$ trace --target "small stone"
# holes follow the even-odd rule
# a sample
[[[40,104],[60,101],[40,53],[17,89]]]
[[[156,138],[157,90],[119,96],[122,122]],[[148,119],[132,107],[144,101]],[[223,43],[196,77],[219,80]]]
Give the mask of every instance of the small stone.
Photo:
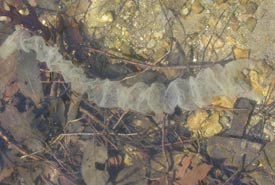
[[[249,17],[246,21],[246,26],[250,32],[254,32],[253,31],[255,28],[257,23],[257,19],[252,17]]]
[[[244,49],[236,47],[236,48],[233,49],[234,58],[237,59],[248,59],[250,55],[250,50],[248,49]]]
[[[3,3],[3,7],[5,11],[10,11],[10,8],[8,4],[4,1]]]
[[[147,44],[147,48],[151,48],[150,49],[155,47],[156,43],[156,41],[154,40],[150,40]]]
[[[100,22],[105,23],[109,23],[113,22],[113,16],[111,12],[107,12],[100,18]]]
[[[216,0],[216,3],[219,5],[224,3],[228,0]]]
[[[37,5],[37,4],[36,0],[28,0],[29,3],[32,7],[36,7]]]
[[[238,23],[232,23],[230,27],[231,27],[233,31],[238,31],[239,27],[240,29],[240,24]]]
[[[216,25],[218,21],[217,17],[213,16],[210,16],[208,21],[208,25],[210,28],[214,28]]]
[[[21,9],[17,12],[20,12],[18,13],[25,16],[30,14],[28,13],[30,13],[28,9]]]
[[[9,17],[5,16],[0,16],[0,22],[10,22],[11,20]]]
[[[159,40],[163,39],[164,35],[164,33],[160,31],[159,32],[155,32],[154,31],[153,36],[155,39],[159,39]]]
[[[227,38],[226,36],[226,41],[225,41],[228,46],[232,46],[236,45],[236,41],[233,37],[229,36]]]
[[[233,31],[237,31],[240,27],[240,23],[237,17],[236,16],[232,16],[230,22],[230,26]]]
[[[184,7],[181,11],[181,15],[186,16],[189,14],[190,10],[186,7]]]
[[[209,39],[210,41],[211,36],[207,35],[206,37],[206,35],[202,35],[201,41],[204,47],[206,47],[209,43]]]
[[[200,14],[204,9],[203,5],[197,0],[193,3],[192,8],[192,12],[198,14]]]
[[[241,5],[245,5],[250,1],[248,0],[239,0],[239,1]]]
[[[246,9],[246,13],[249,14],[254,14],[256,11],[258,7],[258,5],[254,2],[250,2],[245,6]]]
[[[210,44],[214,49],[218,49],[222,48],[225,44],[224,40],[221,38],[220,38],[216,35],[211,35],[213,36],[208,35],[208,36],[203,35],[201,39],[202,44],[206,47],[206,46]],[[211,41],[211,43],[208,42]]]
[[[224,43],[223,39],[219,38],[215,41],[214,46],[214,48],[217,49],[219,49],[223,47],[225,43]]]

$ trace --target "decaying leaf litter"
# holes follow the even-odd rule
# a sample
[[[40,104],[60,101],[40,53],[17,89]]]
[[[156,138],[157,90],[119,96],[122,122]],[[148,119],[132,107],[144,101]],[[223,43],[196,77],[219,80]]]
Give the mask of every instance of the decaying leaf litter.
[[[250,74],[251,86],[261,92],[268,98],[260,106],[247,99],[240,97],[233,98],[221,97],[215,100],[210,107],[192,112],[183,112],[179,109],[172,115],[143,115],[130,111],[124,111],[117,109],[102,109],[70,91],[70,84],[65,83],[60,74],[49,72],[44,64],[40,64],[31,56],[24,56],[19,52],[14,54],[7,60],[1,62],[1,111],[0,116],[1,156],[2,166],[0,176],[1,182],[5,184],[23,183],[28,184],[194,184],[273,184],[274,104],[270,95],[274,87],[265,88],[260,85],[265,73],[261,74],[252,71]],[[151,83],[155,81],[168,82],[178,76],[187,77],[197,73],[208,62],[230,61],[234,59],[247,58],[255,60],[265,60],[272,70],[274,66],[274,39],[272,19],[274,15],[272,1],[176,1],[172,3],[168,1],[117,1],[107,2],[103,0],[91,1],[34,1],[5,0],[1,3],[0,14],[4,16],[1,25],[1,41],[11,33],[15,26],[22,26],[44,37],[50,45],[57,44],[63,55],[84,68],[88,76],[114,79],[118,79],[129,85],[139,81]],[[21,60],[28,57],[28,61]]]

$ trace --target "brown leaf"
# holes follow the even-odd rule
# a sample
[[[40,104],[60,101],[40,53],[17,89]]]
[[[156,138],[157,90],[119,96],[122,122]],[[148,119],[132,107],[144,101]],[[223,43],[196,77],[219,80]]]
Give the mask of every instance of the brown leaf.
[[[67,120],[71,121],[72,120],[76,119],[76,118],[78,111],[78,110],[82,97],[77,96],[73,94],[71,95],[71,99],[67,115]]]
[[[160,72],[164,74],[167,78],[167,79],[171,80],[177,78],[175,77],[179,77],[182,73],[182,71],[177,69],[167,69],[165,70],[161,70]]]
[[[10,105],[8,105],[3,113],[0,113],[0,117],[1,127],[5,129],[11,133],[15,138],[16,141],[18,142],[22,142],[27,137],[28,137],[31,132],[30,122],[32,118],[32,115],[28,113],[20,113],[14,106]]]
[[[193,157],[188,156],[183,158],[181,163],[177,170],[176,175],[177,183],[180,185],[193,185],[197,184],[206,177],[209,171],[212,167],[212,166],[205,163],[202,164],[194,167],[191,169],[190,169],[189,168],[192,162]],[[188,172],[187,169],[189,169],[189,170]]]
[[[191,163],[192,157],[188,156],[189,157],[184,157],[181,162],[180,166],[177,170],[176,174],[176,178],[179,179],[183,178],[185,175],[186,171]]]
[[[138,185],[142,185],[146,184],[147,181],[145,177],[145,171],[143,167],[143,170],[140,166],[136,165],[130,165],[132,166],[127,166],[120,171],[116,179],[116,180],[115,184],[120,185],[126,185],[131,184]],[[163,177],[158,185],[166,185],[166,181],[165,176],[164,179]]]
[[[105,146],[98,146],[93,142],[88,141],[84,143],[86,144],[83,154],[81,169],[81,172],[83,179],[87,185],[106,184],[108,180],[109,176],[108,171],[107,173],[106,169],[102,170],[97,169],[97,164],[105,164],[105,163],[108,158],[107,147]]]
[[[13,83],[7,86],[6,87],[5,98],[10,98],[11,97],[19,91],[19,88],[17,83]]]
[[[2,162],[1,166],[2,164],[2,168],[0,172],[0,182],[5,178],[10,176],[13,173],[14,169],[14,168],[10,160],[4,155],[1,156],[2,159],[1,164]]]
[[[0,113],[0,124],[2,128],[10,132],[10,133],[18,143],[20,143],[24,144],[30,149],[33,151],[37,151],[42,150],[43,146],[41,142],[40,142],[43,138],[41,133],[37,130],[31,127],[31,122],[34,116],[31,111],[22,113],[18,111],[15,107],[11,105],[7,105],[5,111],[2,113]]]
[[[10,56],[5,60],[1,59],[0,60],[0,94],[0,99],[5,91],[6,86],[14,79],[15,79],[16,67],[16,55],[14,54]]]
[[[18,85],[21,91],[26,97],[30,97],[34,102],[37,106],[39,104],[44,95],[42,85],[40,79],[40,69],[38,63],[39,62],[35,59],[35,55],[31,54],[23,53],[18,53],[17,58],[17,73]]]
[[[212,165],[209,165],[204,163],[204,164],[199,165],[193,168],[193,169],[182,176],[182,178],[178,181],[179,185],[196,185],[207,176],[208,173],[212,167]]]
[[[20,166],[16,168],[16,169],[21,177],[23,177],[21,178],[25,180],[23,181],[27,183],[25,184],[34,184],[34,179],[32,178],[32,174],[31,174],[29,169],[27,168],[25,168]]]
[[[63,175],[62,174],[59,178],[59,180],[60,184],[73,185],[75,185],[77,183],[75,182],[68,177]]]

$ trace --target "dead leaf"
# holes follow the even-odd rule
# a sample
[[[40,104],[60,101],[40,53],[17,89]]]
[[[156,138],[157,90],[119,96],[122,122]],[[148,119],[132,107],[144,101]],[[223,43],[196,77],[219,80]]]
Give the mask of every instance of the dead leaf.
[[[42,140],[42,134],[37,130],[31,127],[31,122],[33,118],[33,115],[31,111],[22,113],[18,111],[15,107],[11,105],[7,105],[5,111],[2,113],[0,113],[0,121],[1,127],[10,132],[11,134],[18,143],[25,144],[30,150],[35,151],[39,151],[43,149]]]
[[[201,129],[201,125],[209,116],[207,112],[208,111],[203,110],[199,110],[194,112],[189,116],[188,115],[187,123],[188,127],[191,131],[196,132],[200,130]]]
[[[6,60],[0,59],[0,98],[2,98],[5,91],[8,90],[6,94],[9,97],[13,95],[17,92],[19,88],[24,95],[31,98],[37,106],[39,104],[40,100],[43,96],[43,92],[42,85],[40,79],[40,69],[38,63],[33,54],[29,54],[16,52],[8,57]],[[16,78],[16,76],[18,81],[10,86],[9,85],[10,82],[14,81]]]
[[[247,171],[248,170],[252,170],[256,166],[258,165],[258,160],[254,160],[256,159],[258,154],[262,147],[262,144],[241,139],[242,138],[224,137],[219,136],[216,136],[209,138],[207,144],[207,151],[208,155],[212,158],[218,159],[223,161],[223,165],[228,166],[233,166],[239,168],[243,167],[241,166],[246,166]],[[274,152],[271,154],[274,155]],[[244,161],[244,157],[245,155],[245,159]]]
[[[5,60],[1,59],[0,60],[0,94],[0,98],[2,98],[3,94],[5,91],[7,85],[14,79],[15,79],[16,65],[16,55],[14,54],[10,56]]]
[[[26,183],[27,184],[34,184],[34,179],[31,174],[29,170],[27,168],[21,167],[17,167],[17,170],[20,175],[24,180]]]
[[[188,127],[191,131],[195,133],[199,133],[204,137],[210,137],[217,134],[221,132],[222,128],[222,127],[219,121],[220,117],[219,112],[216,112],[216,111],[209,115],[209,114],[207,111],[203,110],[197,110],[188,117],[187,122]]]
[[[229,108],[233,108],[235,102],[237,98],[233,97],[219,96],[220,97],[215,97],[212,102],[211,104],[214,106]]]
[[[232,125],[231,123],[231,128],[226,131],[225,133],[229,135],[240,137],[242,137],[248,123],[249,123],[250,115],[253,110],[255,106],[255,102],[246,98],[239,98],[235,103],[234,107]]]
[[[77,115],[79,106],[81,101],[81,97],[77,96],[73,94],[71,95],[71,99],[67,115],[67,120],[70,121],[75,119]]]
[[[54,165],[48,164],[43,164],[43,171],[41,175],[42,176],[43,176],[47,179],[53,184],[60,184],[60,181],[63,175],[63,173],[61,173],[59,169]],[[67,184],[69,185],[69,183]]]
[[[167,70],[163,70],[159,71],[162,72],[167,78],[167,79],[171,80],[176,78],[180,76],[182,73],[180,70],[174,69],[165,69]]]
[[[19,88],[17,83],[13,83],[7,86],[6,87],[5,98],[10,98],[11,97],[19,91]]]
[[[222,127],[219,121],[220,117],[219,112],[213,112],[209,117],[208,119],[203,122],[201,126],[202,136],[206,137],[210,137],[219,133],[222,131]]]
[[[177,170],[176,176],[177,180],[179,177],[179,179],[183,178],[186,172],[186,171],[191,163],[192,157],[188,156],[189,157],[185,157],[183,158],[179,168]]]
[[[75,182],[66,176],[62,175],[59,177],[59,180],[60,184],[73,185],[75,185],[77,183]]]
[[[38,65],[38,61],[35,58],[34,54],[28,53],[30,54],[24,53],[18,53],[17,58],[17,74],[18,84],[21,91],[26,97],[30,97],[34,102],[37,106],[39,104],[44,95],[43,96],[43,91],[42,84],[40,78],[40,69]]]
[[[104,166],[107,159],[108,159],[107,150],[106,146],[98,146],[93,142],[86,142],[86,147],[83,153],[83,155],[81,169],[82,176],[84,180],[87,185],[102,185],[107,183],[109,176],[108,172],[106,170],[106,169],[107,168],[98,170],[97,166]]]
[[[55,121],[56,123],[60,122],[62,126],[64,126],[66,121],[65,114],[65,105],[63,101],[64,100],[58,99],[55,99],[51,100],[51,103],[49,109],[49,115],[52,119],[54,123]]]
[[[145,173],[145,169],[143,169],[137,165],[131,165],[133,166],[128,166],[122,169],[118,175],[116,179],[116,183],[114,184],[121,185],[141,185],[147,184],[146,182]],[[143,177],[145,178],[142,178]]]
[[[195,185],[199,184],[199,181],[203,180],[205,178],[212,167],[213,166],[204,163],[204,164],[197,166],[187,173],[181,179],[180,178],[179,185]]]
[[[0,171],[0,182],[5,178],[10,176],[13,172],[14,170],[13,166],[11,162],[5,155],[1,155],[1,167],[2,169]]]
[[[205,163],[195,166],[190,169],[189,167],[191,166],[193,157],[189,156],[183,158],[181,163],[176,172],[176,182],[180,185],[196,185],[200,183],[198,182],[202,180],[205,178],[212,167],[212,165],[209,165]]]

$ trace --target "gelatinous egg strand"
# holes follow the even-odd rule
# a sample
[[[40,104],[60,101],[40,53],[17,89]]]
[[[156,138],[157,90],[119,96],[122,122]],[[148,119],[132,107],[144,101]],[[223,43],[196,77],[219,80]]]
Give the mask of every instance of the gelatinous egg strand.
[[[124,86],[118,81],[103,80],[98,78],[94,79],[87,78],[83,70],[75,65],[69,60],[65,60],[56,47],[47,46],[42,37],[38,36],[32,36],[27,30],[17,30],[7,38],[0,48],[0,57],[5,58],[16,50],[22,50],[26,52],[34,51],[38,61],[46,63],[50,71],[59,72],[63,75],[65,81],[71,83],[72,90],[80,94],[87,93],[89,101],[96,103],[99,107],[110,108],[118,107],[128,111],[128,109],[142,113],[152,113],[150,112],[160,113],[164,112],[170,114],[174,112],[175,107],[179,107],[183,110],[195,110],[209,105],[214,98],[219,96],[238,97],[245,97],[256,100],[263,98],[252,89],[248,81],[244,81],[242,73],[244,69],[250,70],[255,68],[254,62],[249,60],[239,60],[233,61],[223,66],[217,64],[212,67],[201,70],[195,77],[191,77],[186,79],[178,78],[172,81],[166,86],[161,83],[153,83],[149,86],[143,82],[139,82],[129,87]]]

